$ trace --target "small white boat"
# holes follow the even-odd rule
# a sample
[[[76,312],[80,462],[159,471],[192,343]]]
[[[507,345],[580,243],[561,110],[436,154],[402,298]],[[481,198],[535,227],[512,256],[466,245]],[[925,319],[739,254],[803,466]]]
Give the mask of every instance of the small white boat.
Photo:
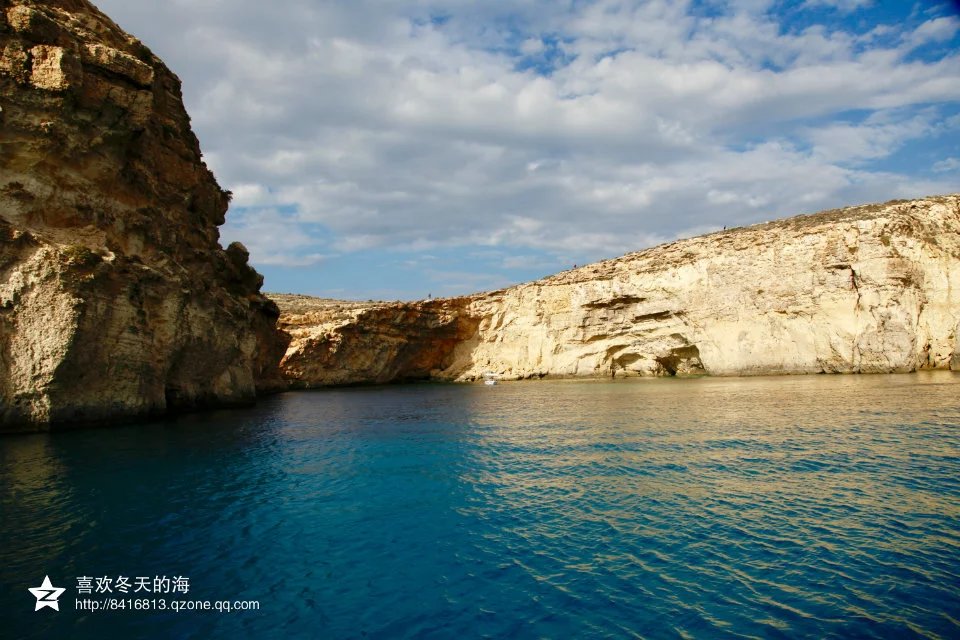
[[[483,375],[485,385],[496,385],[498,382],[497,378],[497,374],[490,372],[485,372]]]

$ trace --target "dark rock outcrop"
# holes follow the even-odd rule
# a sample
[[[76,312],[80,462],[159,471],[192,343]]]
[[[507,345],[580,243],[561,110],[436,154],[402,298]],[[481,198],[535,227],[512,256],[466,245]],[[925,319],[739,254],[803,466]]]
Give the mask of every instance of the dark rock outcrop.
[[[454,349],[476,334],[478,321],[462,310],[469,300],[465,298],[390,304],[377,304],[325,302],[305,296],[275,295],[288,313],[280,325],[291,332],[294,346],[283,361],[283,371],[294,387],[314,387],[319,379],[325,384],[383,383],[434,379],[451,365]]]

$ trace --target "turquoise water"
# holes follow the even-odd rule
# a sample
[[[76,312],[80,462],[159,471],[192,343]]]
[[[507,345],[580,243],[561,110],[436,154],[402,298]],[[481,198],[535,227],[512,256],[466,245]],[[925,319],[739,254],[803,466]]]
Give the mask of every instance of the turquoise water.
[[[112,637],[527,638],[683,637],[858,638],[960,637],[960,374],[522,383],[491,387],[428,385],[291,393],[267,399],[253,409],[217,412],[122,428],[0,439],[0,593],[5,637],[98,638]],[[77,577],[187,577],[189,592],[156,600],[258,601],[259,611],[76,610],[79,595]],[[64,592],[59,611],[34,609],[37,599],[27,591],[48,576]]]

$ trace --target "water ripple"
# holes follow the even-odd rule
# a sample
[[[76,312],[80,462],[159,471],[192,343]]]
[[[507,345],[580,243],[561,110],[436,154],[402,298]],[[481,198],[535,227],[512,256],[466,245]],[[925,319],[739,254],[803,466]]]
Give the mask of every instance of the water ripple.
[[[0,444],[0,592],[15,637],[102,637],[104,633],[149,637],[317,636],[335,638],[569,637],[624,638],[819,638],[960,637],[960,376],[950,373],[909,376],[850,376],[766,379],[502,384],[495,387],[421,386],[284,394],[245,412],[219,412],[123,429],[12,438]],[[69,583],[76,575],[187,573],[198,599],[259,599],[264,608],[254,615],[155,614],[34,616],[26,589],[47,573]]]

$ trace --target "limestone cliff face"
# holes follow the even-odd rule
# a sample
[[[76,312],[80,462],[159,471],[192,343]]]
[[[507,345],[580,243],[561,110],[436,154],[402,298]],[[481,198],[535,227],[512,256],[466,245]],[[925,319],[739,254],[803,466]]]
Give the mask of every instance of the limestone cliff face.
[[[221,249],[217,227],[223,222],[229,199],[205,165],[182,103],[179,80],[144,45],[121,30],[86,0],[0,0],[0,430],[43,428],[51,424],[154,414],[169,409],[249,401],[258,390],[282,385],[276,365],[287,343],[276,329],[277,307],[258,292],[263,279],[247,264],[247,252],[240,244]]]
[[[273,295],[286,311],[280,326],[292,335],[291,345],[283,362],[283,370],[295,386],[350,384],[361,382],[377,383],[447,377],[445,370],[453,364],[450,357],[456,347],[473,337],[477,332],[478,319],[463,311],[470,300],[465,298],[407,303],[346,303],[293,295]]]
[[[432,370],[418,369],[424,378],[468,381],[490,370],[506,379],[553,376],[759,375],[764,374],[902,372],[936,368],[960,368],[960,196],[955,195],[830,211],[683,240],[503,290],[455,300],[359,307],[342,306],[337,314],[328,311],[333,303],[314,303],[312,314],[296,311],[281,299],[282,322],[295,333],[283,366],[305,386],[390,379],[396,357],[384,344],[415,334],[417,344],[433,344],[423,336],[437,329],[427,315],[443,308],[446,325],[461,327],[455,345],[426,357]],[[306,367],[302,362],[324,362],[324,367]],[[368,375],[374,366],[381,374]]]

